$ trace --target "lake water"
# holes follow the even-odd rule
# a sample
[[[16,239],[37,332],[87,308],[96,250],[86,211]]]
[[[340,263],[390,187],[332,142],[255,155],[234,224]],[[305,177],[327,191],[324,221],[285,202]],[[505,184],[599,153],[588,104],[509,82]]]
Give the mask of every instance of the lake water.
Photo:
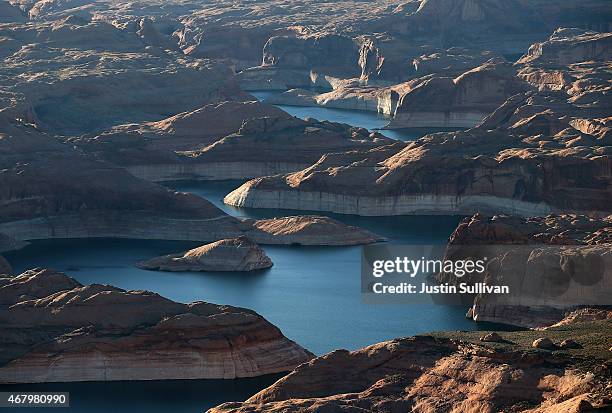
[[[199,273],[195,272],[173,273],[147,271],[136,268],[134,263],[156,256],[186,250],[200,245],[192,242],[136,240],[86,239],[82,240],[52,240],[38,241],[23,249],[6,255],[17,272],[37,266],[66,272],[83,284],[98,283],[110,284],[126,289],[147,289],[182,303],[199,300],[244,307],[253,309],[281,328],[285,335],[317,354],[323,354],[338,348],[356,349],[383,340],[422,333],[433,330],[472,329],[476,326],[464,318],[465,308],[439,306],[367,305],[362,303],[360,292],[360,261],[361,247],[264,246],[274,265],[271,269],[250,273]],[[389,239],[391,243],[412,244],[444,244],[459,221],[459,217],[414,216],[396,217],[360,217],[329,214],[336,219],[371,230]],[[305,211],[259,210],[238,209],[222,204],[222,197],[241,183],[236,181],[204,183],[178,183],[174,185],[176,189],[201,195],[232,215],[259,218],[288,215]]]
[[[371,131],[375,130],[387,137],[405,141],[411,141],[419,138],[429,133],[449,131],[457,129],[441,128],[410,128],[395,130],[381,130],[390,122],[390,117],[388,116],[369,111],[361,111],[321,107],[310,107],[283,105],[275,105],[292,115],[301,118],[311,117],[316,119],[349,124],[351,125],[365,128]],[[260,101],[265,102],[267,97],[283,91],[248,91]]]
[[[439,330],[474,330],[477,326],[464,318],[465,308],[436,305],[368,305],[363,303],[360,292],[360,247],[264,246],[274,263],[272,269],[250,273],[169,273],[144,271],[133,266],[136,262],[156,256],[189,249],[199,244],[190,242],[96,239],[82,240],[56,240],[38,241],[19,251],[5,254],[17,272],[38,266],[66,272],[84,284],[95,283],[111,284],[126,289],[144,289],[154,291],[173,300],[184,302],[199,300],[251,308],[279,327],[285,335],[318,355],[338,348],[355,349],[384,340]],[[0,386],[0,391],[14,390],[33,391],[71,391],[72,412],[91,412],[124,411],[153,413],[180,412],[201,412],[224,401],[243,400],[273,382],[278,376],[244,380],[224,381],[217,380],[98,383],[80,383]],[[459,221],[459,217],[412,216],[400,217],[361,217],[326,214],[349,224],[361,226],[388,238],[391,243],[412,244],[443,244]],[[188,182],[169,184],[177,189],[201,195],[228,213],[237,216],[262,218],[306,212],[295,211],[240,209],[222,204],[223,197],[242,182],[235,181],[202,183]],[[282,107],[292,114],[344,122],[373,129],[382,126],[385,119],[371,113],[319,108]]]

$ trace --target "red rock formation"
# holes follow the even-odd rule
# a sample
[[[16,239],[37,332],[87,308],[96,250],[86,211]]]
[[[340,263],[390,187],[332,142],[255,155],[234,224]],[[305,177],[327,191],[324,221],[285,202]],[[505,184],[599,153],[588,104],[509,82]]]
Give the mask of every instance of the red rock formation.
[[[541,353],[529,353],[514,344],[512,349],[496,344],[494,349],[476,340],[469,342],[429,337],[414,337],[383,342],[355,351],[338,350],[304,364],[272,385],[243,402],[229,402],[212,409],[208,413],[285,412],[317,412],[324,411],[363,412],[446,412],[457,411],[492,412],[502,411],[513,412],[577,412],[594,404],[602,404],[608,379],[604,373],[586,373],[575,370],[566,356]],[[511,334],[502,334],[511,339],[515,339]],[[597,367],[591,366],[589,371],[595,372]],[[602,350],[598,349],[599,357],[603,356]]]
[[[289,370],[311,358],[311,353],[284,337],[280,330],[251,310],[200,302],[180,304],[146,291],[125,291],[111,286],[97,285],[83,286],[65,275],[47,270],[35,269],[12,278],[0,278],[0,336],[3,349],[0,362],[0,383],[35,382],[183,379],[250,377]]]
[[[488,321],[526,327],[538,327],[559,322],[566,312],[578,307],[608,305],[611,301],[610,284],[612,280],[611,266],[612,238],[612,216],[602,219],[595,219],[584,216],[568,215],[526,218],[499,216],[488,218],[477,215],[461,223],[451,236],[446,254],[447,259],[458,260],[487,258],[487,271],[483,274],[459,279],[452,274],[439,274],[435,277],[438,282],[456,284],[460,282],[471,284],[483,282],[489,285],[507,285],[510,289],[509,295],[481,294],[463,297],[465,303],[474,299],[470,314],[475,321]]]

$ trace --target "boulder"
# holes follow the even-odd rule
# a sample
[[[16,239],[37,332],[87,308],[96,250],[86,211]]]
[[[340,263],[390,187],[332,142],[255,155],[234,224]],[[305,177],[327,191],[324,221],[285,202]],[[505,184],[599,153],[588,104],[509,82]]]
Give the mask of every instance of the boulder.
[[[552,350],[556,348],[555,344],[548,338],[543,337],[545,338],[539,338],[533,341],[532,346],[534,348],[548,350]]]
[[[492,332],[480,337],[480,341],[487,342],[502,342],[504,341],[501,336],[497,333],[496,332]]]
[[[578,349],[583,347],[577,342],[571,339],[566,339],[559,343],[558,347],[561,349]]]

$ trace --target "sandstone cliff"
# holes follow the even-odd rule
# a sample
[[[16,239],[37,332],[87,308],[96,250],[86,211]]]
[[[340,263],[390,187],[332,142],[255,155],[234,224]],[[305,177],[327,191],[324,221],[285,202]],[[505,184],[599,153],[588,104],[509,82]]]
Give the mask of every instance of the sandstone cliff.
[[[255,376],[286,371],[312,358],[312,354],[282,335],[280,330],[251,310],[202,302],[179,304],[147,291],[125,291],[111,286],[99,285],[84,286],[63,274],[37,268],[12,278],[0,278],[0,339],[3,350],[0,357],[0,383],[130,380],[198,379],[208,378],[229,379]]]
[[[487,270],[481,274],[459,279],[451,274],[439,274],[435,276],[436,281],[454,284],[461,282],[471,284],[482,282],[491,285],[507,285],[510,289],[510,294],[479,294],[475,296],[463,297],[465,301],[474,300],[469,315],[476,321],[487,321],[525,327],[536,327],[558,323],[566,313],[578,307],[609,305],[612,300],[612,217],[597,219],[584,216],[568,215],[525,218],[498,216],[487,218],[477,215],[461,223],[451,236],[445,257],[454,260],[487,258]]]
[[[294,174],[261,178],[246,183],[226,197],[226,203],[242,206],[316,210],[365,215],[440,214],[506,213],[527,216],[569,211],[608,215],[612,173],[610,157],[608,57],[605,46],[607,35],[577,30],[559,30],[551,38],[557,52],[578,59],[592,58],[596,60],[574,62],[562,69],[554,68],[546,59],[521,62],[515,67],[491,62],[455,78],[433,77],[408,85],[399,101],[394,122],[401,121],[400,111],[417,114],[431,102],[431,108],[454,107],[463,113],[469,112],[470,102],[480,102],[473,107],[484,107],[495,101],[496,109],[493,104],[477,116],[484,117],[487,109],[493,111],[475,127],[466,131],[432,134],[408,144],[400,151],[390,151],[385,159],[365,153],[357,163],[353,153],[335,154],[333,164],[324,158],[310,167]],[[590,41],[598,44],[596,53],[588,54]]]

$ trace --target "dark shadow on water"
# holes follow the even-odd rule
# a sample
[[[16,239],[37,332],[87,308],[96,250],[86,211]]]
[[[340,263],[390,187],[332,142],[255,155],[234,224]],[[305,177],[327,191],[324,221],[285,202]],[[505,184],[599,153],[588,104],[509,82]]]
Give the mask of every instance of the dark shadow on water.
[[[278,380],[284,374],[275,374],[260,377],[231,380],[182,380],[90,382],[0,385],[0,392],[70,392],[70,408],[49,409],[29,408],[7,409],[17,412],[34,412],[49,411],[83,413],[138,412],[157,413],[200,413],[227,401],[243,401]]]

